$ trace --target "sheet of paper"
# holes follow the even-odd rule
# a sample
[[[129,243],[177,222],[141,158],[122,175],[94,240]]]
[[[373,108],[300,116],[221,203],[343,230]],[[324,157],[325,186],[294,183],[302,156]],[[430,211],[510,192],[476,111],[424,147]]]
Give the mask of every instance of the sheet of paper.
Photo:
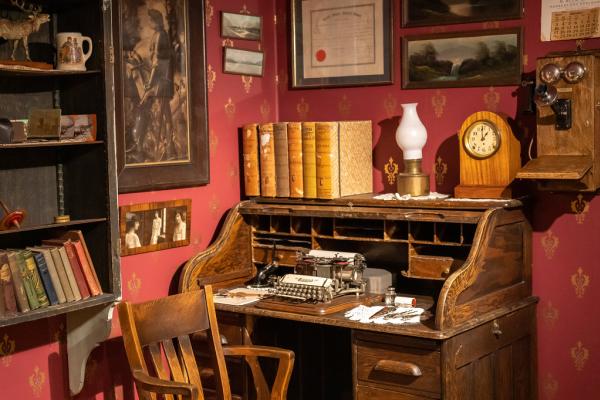
[[[383,31],[376,28],[381,26],[383,19],[383,2],[379,0],[303,0],[302,5],[302,13],[303,29],[302,34],[304,69],[304,78],[321,78],[337,76],[357,76],[383,74],[384,70]]]
[[[236,288],[234,289],[218,293],[213,296],[214,302],[219,304],[236,305],[243,305],[250,304],[259,300],[266,295],[270,293],[265,290],[259,290],[244,288]]]
[[[600,37],[600,0],[542,0],[541,25],[541,41],[565,40],[596,37]]]

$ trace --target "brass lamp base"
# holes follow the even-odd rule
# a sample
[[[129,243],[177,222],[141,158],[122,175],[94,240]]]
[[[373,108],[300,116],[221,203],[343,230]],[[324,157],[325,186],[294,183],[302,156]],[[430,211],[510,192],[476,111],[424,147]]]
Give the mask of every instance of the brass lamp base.
[[[421,165],[421,159],[417,159],[413,160],[404,160],[404,172],[397,175],[397,193],[400,195],[410,194],[412,196],[427,196],[430,192],[429,175],[422,172]]]
[[[70,222],[70,216],[68,215],[59,215],[54,217],[54,220],[56,224],[65,223]]]

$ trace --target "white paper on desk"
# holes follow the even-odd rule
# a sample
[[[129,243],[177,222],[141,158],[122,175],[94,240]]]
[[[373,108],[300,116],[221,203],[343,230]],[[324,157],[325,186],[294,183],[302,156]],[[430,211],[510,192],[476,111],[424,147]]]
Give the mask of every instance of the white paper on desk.
[[[349,252],[334,251],[324,250],[310,250],[308,254],[315,257],[330,258],[341,257],[353,259],[359,253]]]
[[[244,305],[249,304],[255,302],[259,300],[263,297],[263,293],[259,292],[256,292],[256,295],[253,295],[254,292],[250,292],[247,288],[237,288],[231,290],[226,293],[228,294],[224,296],[220,295],[213,295],[213,299],[214,303],[230,305]],[[236,297],[235,294],[237,293],[245,295],[243,296]]]

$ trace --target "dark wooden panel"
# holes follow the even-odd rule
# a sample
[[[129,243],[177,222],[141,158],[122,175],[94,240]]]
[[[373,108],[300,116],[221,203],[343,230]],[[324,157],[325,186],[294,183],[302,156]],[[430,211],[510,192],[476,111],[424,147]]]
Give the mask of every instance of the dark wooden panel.
[[[472,367],[473,398],[479,400],[494,400],[494,376],[493,361],[494,355],[490,354],[480,359],[474,361]]]
[[[418,396],[406,393],[392,391],[360,385],[358,385],[356,389],[356,400],[422,400],[435,399],[440,397],[430,397]]]
[[[535,368],[531,368],[535,363],[536,356],[534,351],[531,347],[531,337],[526,337],[516,342],[512,347],[513,364],[514,400],[528,400],[534,398],[535,384]]]
[[[495,354],[494,376],[496,400],[513,400],[513,390],[514,386],[513,381],[513,373],[516,372],[513,368],[512,361],[513,363],[513,346],[507,346],[498,350]]]

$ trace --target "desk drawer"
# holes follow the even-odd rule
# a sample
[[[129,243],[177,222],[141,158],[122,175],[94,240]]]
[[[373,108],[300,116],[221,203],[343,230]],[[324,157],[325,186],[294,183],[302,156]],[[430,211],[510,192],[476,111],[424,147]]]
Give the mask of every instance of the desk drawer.
[[[431,397],[423,397],[415,395],[399,392],[395,392],[387,390],[375,388],[367,387],[368,386],[357,385],[356,392],[355,400],[431,400]]]
[[[440,354],[439,346],[434,342],[419,340],[414,340],[393,335],[376,335],[359,333],[354,336],[353,342],[357,383],[372,386],[379,386],[394,390],[403,390],[425,392],[436,397],[441,391]]]

